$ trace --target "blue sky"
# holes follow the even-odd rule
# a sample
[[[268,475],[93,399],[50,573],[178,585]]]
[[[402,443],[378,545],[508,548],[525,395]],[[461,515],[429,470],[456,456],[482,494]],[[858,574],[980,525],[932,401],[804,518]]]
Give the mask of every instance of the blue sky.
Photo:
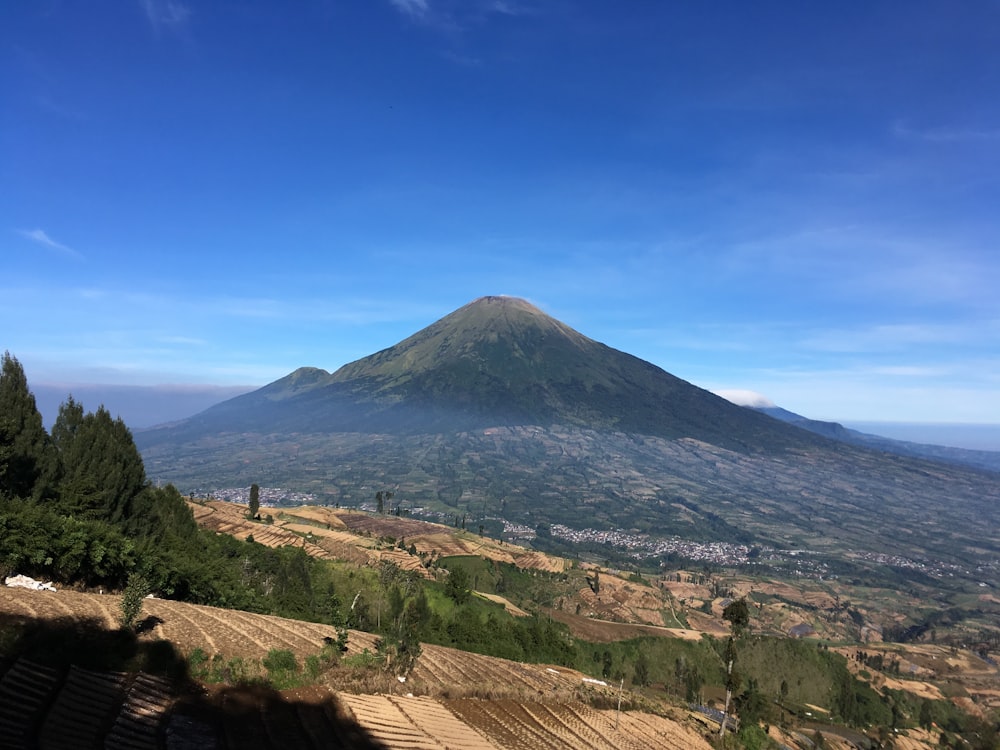
[[[997,2],[715,3],[540,0],[306,0],[297,3],[160,0],[8,3],[0,35],[0,346],[19,358],[33,383],[263,385],[304,364],[331,369],[392,344],[478,296],[497,293],[524,297],[590,337],[634,354],[707,389],[749,389],[806,416],[844,420],[1000,423],[1000,6]]]

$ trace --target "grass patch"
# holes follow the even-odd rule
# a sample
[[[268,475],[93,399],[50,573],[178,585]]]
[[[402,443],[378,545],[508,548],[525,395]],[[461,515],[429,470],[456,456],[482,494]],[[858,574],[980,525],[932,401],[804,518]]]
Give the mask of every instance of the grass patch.
[[[326,646],[320,654],[308,656],[301,667],[292,651],[273,649],[262,659],[246,659],[239,657],[226,658],[218,653],[210,657],[198,647],[188,655],[187,661],[191,676],[202,683],[241,686],[263,685],[278,690],[285,690],[317,684],[325,673],[340,662],[339,651],[334,647]]]

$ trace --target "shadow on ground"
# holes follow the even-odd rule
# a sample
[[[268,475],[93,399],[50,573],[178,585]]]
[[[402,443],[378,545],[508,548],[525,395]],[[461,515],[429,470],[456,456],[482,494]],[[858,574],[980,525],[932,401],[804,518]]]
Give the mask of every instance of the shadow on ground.
[[[325,688],[315,687],[280,693],[267,685],[233,686],[206,689],[191,678],[186,661],[169,642],[140,640],[131,632],[107,629],[102,621],[71,618],[40,620],[0,613],[0,748],[118,748],[188,750],[246,748],[250,750],[344,748],[387,750],[361,727]]]

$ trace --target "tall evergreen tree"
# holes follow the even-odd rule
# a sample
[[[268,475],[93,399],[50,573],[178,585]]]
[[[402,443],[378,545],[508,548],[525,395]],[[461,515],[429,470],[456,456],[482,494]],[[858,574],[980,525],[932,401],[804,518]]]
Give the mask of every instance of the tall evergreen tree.
[[[71,400],[62,406],[54,431],[65,472],[60,490],[66,511],[85,516],[118,522],[127,516],[133,503],[146,484],[144,465],[129,430],[120,418],[113,419],[103,405],[94,413],[87,414],[80,418],[81,408]]]
[[[57,459],[33,395],[29,389],[23,368],[17,359],[5,351],[0,369],[0,495],[24,498],[41,498],[50,495],[58,468]]]
[[[248,515],[250,519],[255,519],[258,515],[260,507],[259,496],[259,484],[253,483],[250,488],[248,510]]]
[[[73,396],[69,395],[66,401],[61,404],[57,417],[51,432],[51,438],[58,451],[65,451],[72,443],[84,419],[84,410],[82,404],[74,400]]]

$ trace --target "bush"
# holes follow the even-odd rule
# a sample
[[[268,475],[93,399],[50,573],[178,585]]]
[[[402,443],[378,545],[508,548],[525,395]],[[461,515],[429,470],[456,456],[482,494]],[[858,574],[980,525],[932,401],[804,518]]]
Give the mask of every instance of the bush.
[[[127,584],[122,596],[120,607],[120,625],[122,630],[133,630],[142,610],[143,599],[149,592],[149,585],[145,578],[139,573],[131,573],[128,578]]]
[[[287,671],[298,671],[298,666],[294,654],[289,650],[285,650],[271,649],[262,661],[263,666],[270,672]]]
[[[188,661],[189,667],[193,670],[200,668],[204,664],[209,661],[207,654],[200,647],[195,649],[188,655]]]

